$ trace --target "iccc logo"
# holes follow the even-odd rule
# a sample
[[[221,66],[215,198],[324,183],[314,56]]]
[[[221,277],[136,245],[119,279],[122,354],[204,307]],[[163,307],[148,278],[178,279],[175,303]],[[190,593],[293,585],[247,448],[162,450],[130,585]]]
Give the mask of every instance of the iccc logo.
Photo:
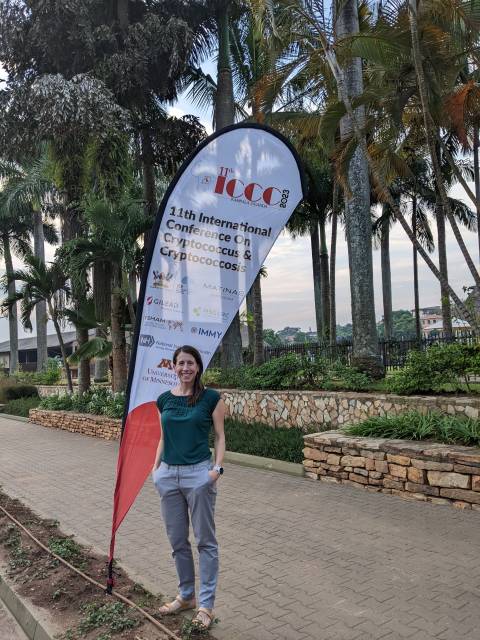
[[[286,208],[289,196],[289,190],[271,186],[266,187],[255,181],[247,182],[235,177],[229,179],[229,175],[233,173],[233,169],[226,167],[220,167],[219,172],[214,185],[214,193],[221,195],[227,195],[234,200],[245,201],[253,205],[268,207],[268,206]]]

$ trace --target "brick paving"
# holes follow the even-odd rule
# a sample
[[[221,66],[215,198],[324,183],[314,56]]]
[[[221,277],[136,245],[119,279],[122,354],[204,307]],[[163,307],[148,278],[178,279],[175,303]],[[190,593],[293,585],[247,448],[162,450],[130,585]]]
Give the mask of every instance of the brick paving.
[[[217,526],[221,552],[221,571],[216,610],[220,622],[213,634],[221,640],[474,640],[480,637],[480,512],[468,512],[371,493],[346,486],[335,486],[270,472],[229,465],[219,487],[217,506]],[[108,550],[114,472],[119,444],[0,418],[0,482],[6,492],[30,505],[40,516],[58,518],[63,529],[102,552]],[[159,512],[159,502],[152,483],[148,481],[117,535],[117,556],[130,575],[158,593],[175,594],[176,579]]]

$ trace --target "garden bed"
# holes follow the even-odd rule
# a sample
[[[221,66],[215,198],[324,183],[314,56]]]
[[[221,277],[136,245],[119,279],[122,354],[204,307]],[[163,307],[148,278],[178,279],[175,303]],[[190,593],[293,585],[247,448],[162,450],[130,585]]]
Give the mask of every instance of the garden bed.
[[[110,640],[117,638],[124,640],[167,640],[167,635],[151,625],[137,612],[83,579],[39,547],[0,511],[0,562],[7,579],[17,593],[36,607],[47,610],[52,623],[61,633],[58,640]],[[0,492],[0,504],[52,551],[100,583],[106,584],[107,558],[96,555],[61,532],[56,521],[41,519],[21,503]],[[162,598],[152,594],[130,579],[118,565],[115,570],[116,578],[115,590],[134,602],[155,617]],[[208,634],[190,633],[190,623],[181,617],[163,617],[160,622],[183,639],[202,637],[207,638]]]
[[[309,478],[326,482],[347,484],[365,490],[396,495],[402,498],[454,506],[458,508],[480,510],[480,448],[428,442],[352,436],[340,431],[330,431],[305,436],[304,463],[305,475]]]

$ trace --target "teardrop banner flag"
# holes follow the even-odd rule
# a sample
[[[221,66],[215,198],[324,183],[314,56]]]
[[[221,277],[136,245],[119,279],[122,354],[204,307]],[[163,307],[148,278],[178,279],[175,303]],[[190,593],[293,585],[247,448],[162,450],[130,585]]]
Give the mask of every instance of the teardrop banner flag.
[[[258,124],[239,124],[220,130],[205,140],[179,170],[163,199],[154,225],[141,283],[117,470],[110,551],[108,590],[112,588],[112,566],[116,532],[152,469],[160,432],[156,400],[160,394],[177,384],[172,361],[174,350],[184,344],[191,344],[199,350],[206,368],[279,234],[303,196],[303,175],[297,154],[289,142],[276,131]]]

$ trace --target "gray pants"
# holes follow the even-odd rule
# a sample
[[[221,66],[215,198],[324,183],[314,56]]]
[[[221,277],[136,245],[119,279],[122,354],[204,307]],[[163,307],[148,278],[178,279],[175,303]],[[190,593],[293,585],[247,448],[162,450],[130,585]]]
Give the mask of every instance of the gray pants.
[[[167,533],[170,542],[179,580],[179,593],[182,599],[189,600],[195,595],[195,579],[194,564],[189,537],[189,516],[190,516],[199,554],[200,583],[199,606],[213,609],[218,573],[218,546],[215,534],[214,512],[216,497],[216,482],[211,479],[208,473],[212,463],[208,460],[194,465],[169,465],[163,462],[153,474],[154,484],[161,497],[161,510]]]

